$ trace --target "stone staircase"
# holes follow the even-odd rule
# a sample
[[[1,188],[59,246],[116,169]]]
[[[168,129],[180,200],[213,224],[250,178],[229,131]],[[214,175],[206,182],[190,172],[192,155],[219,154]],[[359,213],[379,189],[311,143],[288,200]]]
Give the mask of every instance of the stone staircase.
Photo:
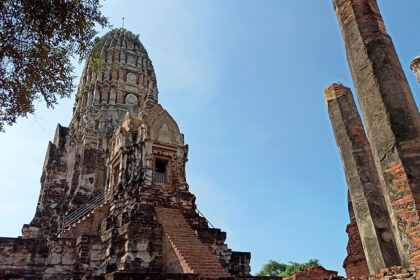
[[[98,225],[109,215],[109,201],[104,201],[92,210],[87,214],[83,216],[79,219],[63,229],[58,235],[58,237],[65,238],[76,238],[82,235],[93,235],[97,234],[98,229]]]
[[[159,223],[163,226],[164,234],[168,239],[174,250],[181,264],[184,273],[192,273],[197,274],[203,277],[209,278],[232,277],[221,264],[216,255],[212,253],[206,245],[202,243],[194,233],[192,229],[185,219],[182,213],[179,209],[157,207],[155,210],[157,214]]]

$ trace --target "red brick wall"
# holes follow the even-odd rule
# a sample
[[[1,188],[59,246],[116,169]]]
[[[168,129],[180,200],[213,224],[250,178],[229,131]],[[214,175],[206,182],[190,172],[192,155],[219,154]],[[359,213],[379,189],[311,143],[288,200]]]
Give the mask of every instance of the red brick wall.
[[[291,276],[285,277],[283,277],[283,280],[316,280],[333,279],[337,278],[338,271],[332,271],[324,269],[321,265],[317,267],[311,267],[299,272],[298,272]]]
[[[349,239],[347,247],[347,251],[348,255],[345,260],[343,266],[346,272],[348,278],[365,276],[369,276],[369,271],[367,263],[363,249],[362,243],[356,221],[356,219],[352,219],[352,222],[348,225],[346,230],[349,236]]]

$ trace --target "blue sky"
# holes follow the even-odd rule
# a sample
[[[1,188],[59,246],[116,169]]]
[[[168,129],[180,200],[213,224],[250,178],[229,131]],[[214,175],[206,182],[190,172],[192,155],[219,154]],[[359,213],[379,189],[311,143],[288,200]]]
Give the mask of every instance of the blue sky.
[[[346,255],[347,235],[344,229],[348,223],[346,183],[324,100],[323,89],[331,83],[339,81],[354,89],[346,60],[344,47],[331,0],[304,0],[288,1],[274,0],[254,1],[242,0],[128,1],[106,0],[102,10],[116,28],[121,26],[121,18],[125,17],[125,27],[139,35],[153,62],[157,75],[159,91],[159,101],[178,123],[190,148],[187,176],[190,189],[197,197],[198,207],[214,225],[227,232],[227,243],[232,250],[252,252],[252,272],[256,273],[269,260],[304,262],[311,258],[318,258],[327,269],[339,270],[343,275],[342,264]],[[29,223],[34,214],[40,188],[39,181],[48,141],[52,140],[57,123],[69,125],[74,97],[60,102],[54,110],[47,110],[42,102],[38,103],[35,115],[19,120],[15,126],[6,128],[6,133],[0,135],[0,236],[19,236],[22,224]],[[409,68],[410,61],[420,53],[419,19],[420,2],[416,0],[384,0],[379,3],[388,31],[391,35],[415,97],[419,101],[420,86]],[[75,60],[76,85],[83,67]]]

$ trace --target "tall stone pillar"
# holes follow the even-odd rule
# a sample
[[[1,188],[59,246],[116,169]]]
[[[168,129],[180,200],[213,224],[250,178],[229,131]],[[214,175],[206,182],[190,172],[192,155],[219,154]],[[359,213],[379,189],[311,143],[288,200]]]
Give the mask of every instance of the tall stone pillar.
[[[420,231],[419,216],[417,212],[420,208],[420,116],[405,75],[400,63],[392,41],[385,29],[384,23],[378,8],[376,0],[333,0],[345,44],[349,66],[351,71],[376,166],[390,212],[393,225],[399,232],[395,235],[398,248],[403,256],[402,262],[404,266],[420,266],[418,259],[420,252]]]
[[[410,67],[411,69],[414,73],[415,74],[419,81],[420,83],[420,56],[419,56],[415,58],[411,63]]]
[[[337,144],[340,152],[352,203],[364,250],[370,273],[373,274],[379,273],[380,269],[393,266],[401,265],[399,254],[396,245],[388,211],[385,200],[383,195],[370,146],[360,117],[350,89],[340,84],[333,84],[325,89],[325,97],[327,102],[328,110]]]

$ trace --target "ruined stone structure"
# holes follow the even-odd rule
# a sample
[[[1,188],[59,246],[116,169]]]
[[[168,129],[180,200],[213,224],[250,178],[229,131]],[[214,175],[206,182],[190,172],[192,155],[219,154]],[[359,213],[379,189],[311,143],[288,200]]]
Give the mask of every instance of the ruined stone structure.
[[[382,268],[396,265],[400,265],[400,261],[394,238],[392,232],[390,218],[385,204],[385,200],[379,185],[379,181],[368,141],[350,89],[338,84],[334,84],[326,88],[325,95],[332,124],[337,143],[345,170],[350,195],[355,218],[359,227],[363,229],[359,231],[361,240],[364,247],[368,247],[372,249],[365,252],[366,260],[369,266],[377,268],[373,272],[378,272]],[[351,236],[350,238],[357,240],[357,237]]]
[[[414,272],[419,270],[420,266],[420,115],[391,39],[387,33],[376,0],[333,0],[346,49],[348,62],[356,89],[358,99],[366,128],[366,132],[349,89],[339,84],[333,84],[325,89],[325,96],[337,144],[341,155],[359,232],[370,274],[376,274],[382,278],[387,273],[403,273],[396,278],[412,278]],[[412,62],[411,68],[418,75],[418,58]],[[347,269],[349,263],[345,263],[348,276],[359,276]],[[398,270],[398,266],[402,266],[404,271]]]
[[[349,238],[347,246],[347,256],[344,261],[343,266],[345,270],[348,277],[359,277],[369,275],[369,270],[363,248],[362,240],[361,239],[356,220],[350,195],[348,192],[348,202],[350,222],[346,229]]]
[[[185,174],[185,166],[188,159],[188,147],[175,121],[158,103],[158,90],[153,65],[138,37],[124,29],[116,29],[105,35],[96,47],[100,48],[100,66],[88,59],[80,81],[72,118],[69,127],[57,126],[53,142],[49,143],[41,178],[41,190],[35,216],[31,222],[22,229],[23,236],[16,238],[0,238],[0,279],[69,279],[124,280],[145,279],[153,280],[174,279],[259,279],[250,275],[250,253],[232,251],[225,243],[226,233],[213,227],[197,209],[194,195],[190,193]],[[349,191],[348,255],[344,263],[347,276],[362,279],[420,279],[420,116],[391,39],[387,33],[376,0],[333,0],[345,44],[348,61],[366,129],[363,124],[350,89],[340,84],[331,84],[324,92],[335,138],[341,156]],[[295,274],[284,280],[312,279],[341,279],[336,272],[316,267]],[[411,63],[411,68],[420,80],[420,57]]]
[[[419,56],[415,58],[412,62],[410,66],[411,69],[414,73],[419,81],[420,83],[420,56]]]
[[[49,143],[41,178],[41,190],[35,216],[31,222],[23,227],[23,236],[18,238],[0,238],[0,279],[187,279],[233,277],[248,277],[250,272],[250,253],[232,251],[225,243],[226,233],[212,227],[197,209],[194,195],[190,193],[185,174],[185,166],[188,159],[188,147],[175,121],[158,103],[158,93],[155,73],[152,64],[144,47],[136,36],[124,29],[116,29],[105,35],[97,47],[101,48],[101,64],[98,70],[89,59],[82,74],[72,118],[69,127],[57,126],[53,142]]]
[[[332,271],[324,269],[322,266],[316,266],[318,267],[313,267],[307,268],[302,271],[298,272],[291,276],[283,277],[283,280],[324,280],[328,279],[331,280],[342,279],[342,277],[339,277],[337,271]]]

